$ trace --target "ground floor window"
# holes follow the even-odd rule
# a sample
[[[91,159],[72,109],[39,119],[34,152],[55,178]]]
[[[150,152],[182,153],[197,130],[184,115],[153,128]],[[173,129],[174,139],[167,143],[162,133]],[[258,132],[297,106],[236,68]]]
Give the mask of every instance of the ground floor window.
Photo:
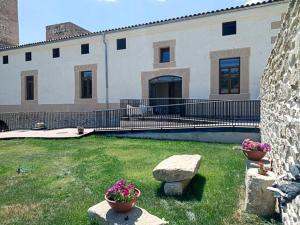
[[[220,71],[219,72],[219,94],[239,94],[240,92],[240,58],[229,58],[227,59],[220,59],[219,64]]]
[[[25,77],[26,85],[26,100],[34,100],[34,76],[27,76]]]
[[[81,72],[81,98],[86,99],[92,98],[92,71],[85,71]]]

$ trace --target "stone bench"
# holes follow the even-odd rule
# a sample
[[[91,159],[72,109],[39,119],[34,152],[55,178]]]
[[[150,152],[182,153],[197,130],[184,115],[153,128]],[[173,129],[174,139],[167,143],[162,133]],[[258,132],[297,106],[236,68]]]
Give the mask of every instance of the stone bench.
[[[166,195],[182,195],[184,190],[188,185],[195,175],[197,174],[200,167],[201,159],[202,157],[199,155],[174,155],[164,160],[155,167],[153,171],[153,175],[156,180],[163,182],[165,182],[164,187],[164,191]]]

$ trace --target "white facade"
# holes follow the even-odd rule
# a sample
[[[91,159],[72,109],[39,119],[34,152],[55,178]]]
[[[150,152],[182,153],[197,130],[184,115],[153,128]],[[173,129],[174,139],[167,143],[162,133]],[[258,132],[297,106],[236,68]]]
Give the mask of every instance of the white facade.
[[[189,92],[187,97],[194,98],[208,99],[211,93],[212,67],[210,56],[211,52],[246,48],[250,49],[249,66],[249,82],[243,85],[249,85],[249,99],[259,99],[260,79],[262,75],[273,45],[271,40],[278,34],[280,28],[273,25],[280,21],[287,8],[287,2],[274,2],[255,6],[205,15],[175,22],[157,24],[107,32],[105,36],[107,43],[108,55],[108,99],[111,107],[117,107],[120,99],[143,98],[141,77],[143,72],[150,71],[154,73],[161,70],[190,69]],[[84,111],[104,108],[106,101],[106,82],[105,47],[102,33],[82,37],[18,47],[14,49],[0,50],[0,59],[8,54],[9,64],[0,63],[0,112],[27,111]],[[74,67],[81,65],[92,65],[97,65],[97,104],[86,102],[76,103],[75,98],[76,87],[75,82]],[[175,53],[176,66],[168,68],[154,68],[154,42],[176,40]],[[21,83],[21,72],[38,70],[36,89],[38,93],[37,104],[22,104]],[[222,22],[237,21],[237,35],[222,36]],[[116,40],[120,38],[126,38],[127,46],[125,50],[116,50]],[[90,53],[86,55],[81,55],[81,44],[90,43]],[[60,58],[52,58],[52,48],[60,48]],[[32,52],[32,61],[25,62],[25,52]],[[241,72],[240,76],[245,75]]]

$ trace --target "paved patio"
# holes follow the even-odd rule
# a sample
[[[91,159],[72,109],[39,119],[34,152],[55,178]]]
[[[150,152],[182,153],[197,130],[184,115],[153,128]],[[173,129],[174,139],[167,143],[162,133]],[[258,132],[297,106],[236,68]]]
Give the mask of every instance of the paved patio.
[[[80,135],[78,133],[76,128],[66,128],[66,129],[46,130],[38,130],[40,131],[34,130],[20,130],[4,132],[0,132],[0,140],[7,139],[28,138],[36,138],[53,139],[57,139],[76,138],[80,138],[80,137],[88,135],[94,132],[94,129],[85,129],[84,134]]]

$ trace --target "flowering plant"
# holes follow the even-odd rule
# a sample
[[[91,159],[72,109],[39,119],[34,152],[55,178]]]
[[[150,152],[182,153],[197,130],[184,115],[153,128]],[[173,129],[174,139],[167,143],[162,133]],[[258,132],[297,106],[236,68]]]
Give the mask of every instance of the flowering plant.
[[[242,148],[243,150],[254,151],[269,152],[271,151],[271,147],[270,145],[266,143],[262,143],[256,142],[250,139],[245,139],[242,144]]]
[[[265,167],[264,163],[260,162],[258,164],[259,168],[258,169],[258,173],[262,175],[267,175],[267,173],[270,169],[271,168]]]
[[[107,198],[112,201],[114,201],[120,203],[125,203],[130,202],[135,199],[136,196],[135,191],[135,186],[133,183],[127,184],[126,183],[125,179],[123,179],[121,180],[116,182],[112,187],[107,190]]]

